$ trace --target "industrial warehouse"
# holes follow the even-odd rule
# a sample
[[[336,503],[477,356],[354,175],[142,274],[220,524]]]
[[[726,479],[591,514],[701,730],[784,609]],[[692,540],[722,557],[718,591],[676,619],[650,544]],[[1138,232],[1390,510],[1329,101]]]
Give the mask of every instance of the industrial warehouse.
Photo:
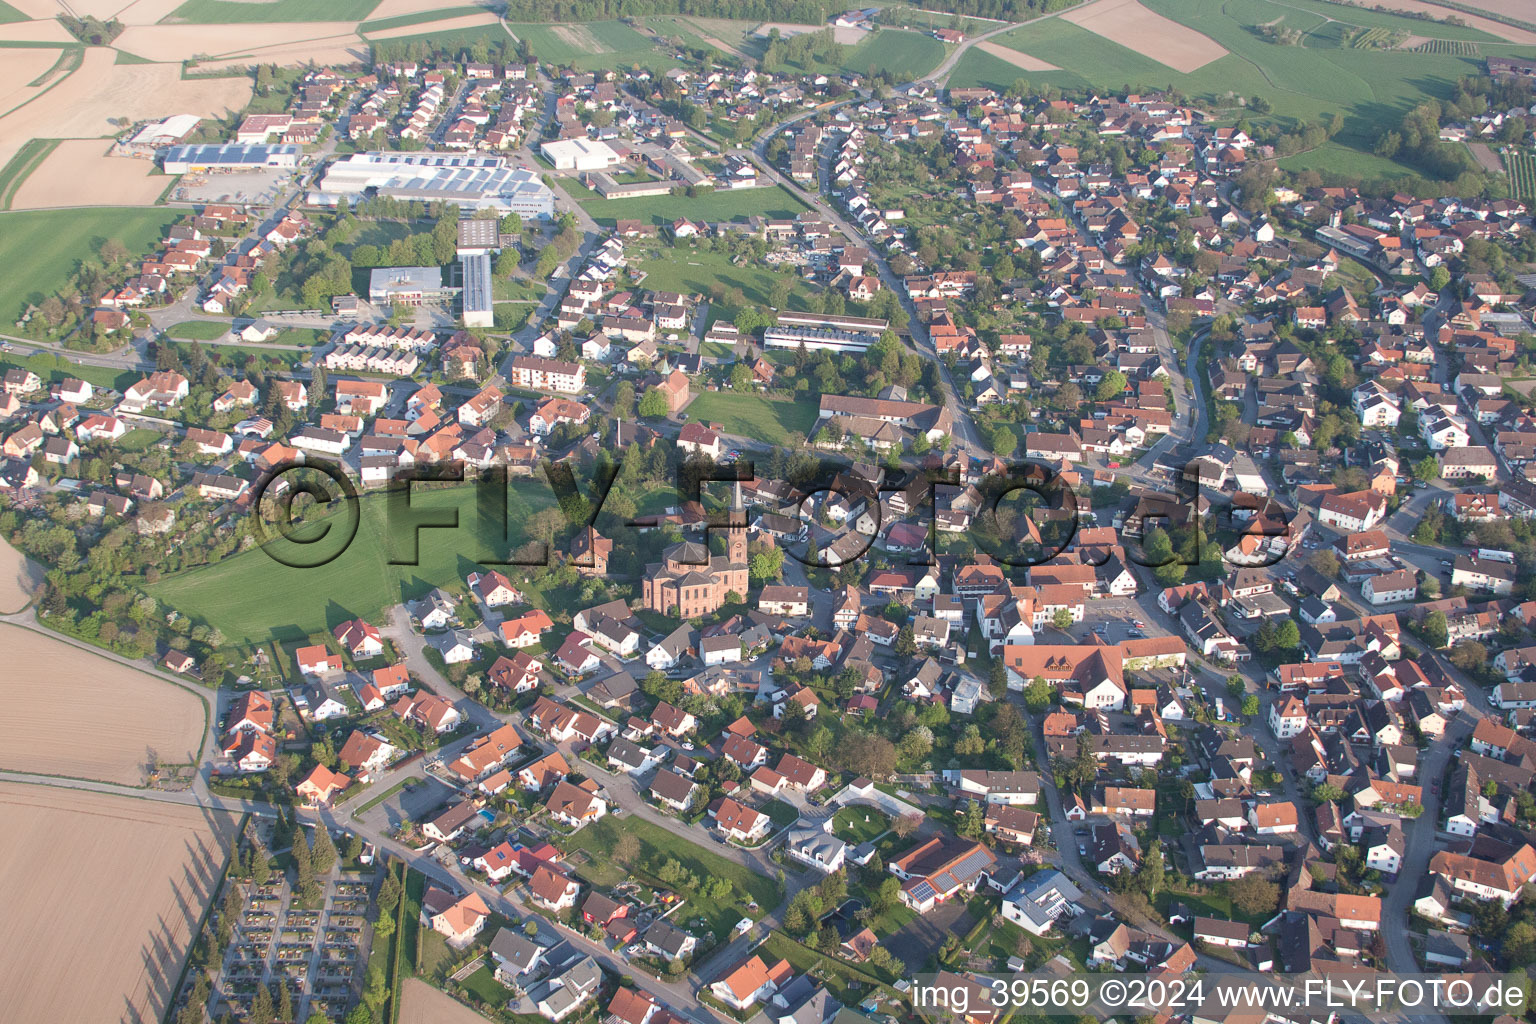
[[[339,159],[325,170],[319,189],[308,196],[311,205],[335,207],[342,199],[352,201],[370,194],[425,202],[451,202],[465,209],[491,209],[502,213],[514,212],[526,219],[548,219],[553,215],[554,195],[532,170],[511,165],[505,157],[435,152],[366,152]]]
[[[171,146],[165,149],[162,156],[164,170],[168,174],[182,174],[207,171],[245,171],[263,168],[296,169],[302,148],[293,144],[262,144],[228,143]]]

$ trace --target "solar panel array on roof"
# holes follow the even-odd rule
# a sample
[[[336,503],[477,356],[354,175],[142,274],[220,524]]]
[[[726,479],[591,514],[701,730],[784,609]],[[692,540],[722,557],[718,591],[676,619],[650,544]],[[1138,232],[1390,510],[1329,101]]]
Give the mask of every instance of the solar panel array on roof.
[[[490,256],[482,254],[461,256],[463,271],[463,316],[466,326],[491,326],[493,321],[492,277]]]
[[[168,173],[184,173],[186,169],[194,167],[229,168],[279,166],[296,166],[301,147],[290,144],[274,145],[262,144],[227,143],[223,144],[203,144],[169,147],[164,151],[163,160]]]

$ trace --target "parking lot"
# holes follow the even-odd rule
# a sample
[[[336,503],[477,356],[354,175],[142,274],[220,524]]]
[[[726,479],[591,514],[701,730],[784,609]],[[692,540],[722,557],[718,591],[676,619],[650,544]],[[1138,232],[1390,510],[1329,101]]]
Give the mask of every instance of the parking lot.
[[[1167,632],[1151,619],[1135,598],[1096,595],[1085,604],[1084,619],[1064,632],[1048,625],[1039,632],[1036,643],[1078,643],[1096,633],[1108,644],[1116,644],[1129,639],[1136,639],[1138,633],[1144,636],[1163,636]]]

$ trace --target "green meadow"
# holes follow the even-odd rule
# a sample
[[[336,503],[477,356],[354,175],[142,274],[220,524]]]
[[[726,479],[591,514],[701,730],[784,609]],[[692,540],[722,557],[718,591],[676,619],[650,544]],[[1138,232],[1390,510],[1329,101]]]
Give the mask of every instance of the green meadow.
[[[162,236],[166,227],[180,216],[181,211],[162,208],[125,208],[103,207],[62,210],[13,212],[0,213],[0,265],[11,269],[0,282],[0,326],[9,330],[28,304],[40,302],[47,296],[60,293],[83,260],[94,258],[107,238],[120,240],[131,254],[147,253]]]
[[[542,479],[515,481],[508,492],[508,541],[499,536],[500,525],[485,525],[478,517],[475,487],[468,483],[431,491],[413,490],[411,507],[433,514],[458,514],[457,529],[421,529],[417,535],[419,549],[413,556],[409,524],[391,520],[383,493],[360,498],[358,529],[350,542],[332,561],[314,568],[295,568],[278,562],[260,547],[161,580],[147,588],[152,595],[199,621],[215,626],[234,642],[294,641],[358,616],[377,621],[386,608],[421,596],[435,587],[455,585],[484,562],[527,540],[523,530],[531,515],[554,504],[554,493]],[[325,520],[337,533],[316,543],[316,555],[336,550],[345,517],[338,513]],[[290,553],[290,562],[311,553],[279,540],[277,550]],[[299,528],[312,538],[318,524]],[[413,559],[416,564],[391,564]]]

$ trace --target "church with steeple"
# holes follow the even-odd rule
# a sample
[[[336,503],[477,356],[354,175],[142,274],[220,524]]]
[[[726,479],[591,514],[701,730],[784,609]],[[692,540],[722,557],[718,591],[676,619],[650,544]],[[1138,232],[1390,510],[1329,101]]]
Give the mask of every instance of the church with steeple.
[[[685,540],[663,550],[663,562],[647,564],[643,585],[642,604],[649,610],[684,619],[702,617],[713,613],[725,604],[727,594],[734,592],[743,599],[747,596],[749,584],[746,523],[738,483],[735,490],[726,537],[726,554],[711,555],[706,543]]]

